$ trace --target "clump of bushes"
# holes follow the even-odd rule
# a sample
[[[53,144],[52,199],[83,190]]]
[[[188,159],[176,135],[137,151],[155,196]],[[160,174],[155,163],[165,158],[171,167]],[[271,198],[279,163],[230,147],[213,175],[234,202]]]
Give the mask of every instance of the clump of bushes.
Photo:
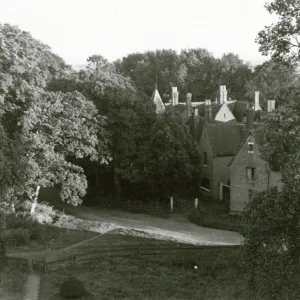
[[[70,299],[74,299],[84,297],[90,297],[92,296],[86,289],[82,281],[72,277],[69,278],[61,284],[60,289],[60,294],[63,298]]]
[[[3,231],[2,235],[3,241],[12,240],[16,240],[16,245],[27,245],[34,241],[39,243],[43,243],[51,238],[55,236],[55,229],[47,225],[43,225],[29,216],[11,214],[7,216],[7,229]]]
[[[20,245],[25,245],[29,244],[30,238],[30,233],[28,229],[18,228],[14,229],[8,229],[4,230],[1,234],[1,237],[4,242],[10,240],[16,240],[17,244]]]

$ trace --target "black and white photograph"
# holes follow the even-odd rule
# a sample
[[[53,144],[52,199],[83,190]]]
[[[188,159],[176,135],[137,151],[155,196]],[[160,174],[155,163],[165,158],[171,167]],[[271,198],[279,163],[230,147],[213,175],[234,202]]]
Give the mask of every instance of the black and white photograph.
[[[300,300],[300,0],[188,0],[184,1],[158,0],[0,0],[0,300]]]

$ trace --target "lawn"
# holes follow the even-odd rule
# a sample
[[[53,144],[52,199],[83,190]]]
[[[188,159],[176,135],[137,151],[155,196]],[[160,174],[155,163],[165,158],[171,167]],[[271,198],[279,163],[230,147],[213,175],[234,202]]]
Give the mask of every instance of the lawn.
[[[165,246],[171,246],[173,247],[177,245],[182,245],[186,246],[186,244],[182,244],[176,243],[170,241],[158,240],[133,236],[131,235],[121,235],[116,233],[112,233],[106,234],[100,236],[96,239],[87,242],[73,249],[72,250],[72,254],[79,254],[91,252],[95,252],[100,251],[105,248],[112,248],[114,249],[123,247],[152,246],[158,247]]]
[[[105,300],[124,299],[129,300],[144,299],[159,300],[170,299],[185,300],[201,299],[210,300],[215,299],[230,300],[234,299],[247,300],[255,300],[255,298],[246,295],[246,285],[243,279],[243,271],[239,263],[239,250],[233,249],[215,248],[217,249],[206,248],[204,249],[199,249],[195,255],[177,254],[168,257],[156,256],[143,256],[138,258],[130,257],[117,257],[103,258],[87,263],[62,269],[49,273],[43,275],[41,286],[41,299],[49,299],[53,294],[57,293],[60,283],[71,276],[83,281],[88,291],[95,295],[97,299]]]
[[[11,263],[10,265],[6,264],[0,264],[0,299],[7,300],[23,300],[24,298],[22,291],[24,282],[26,281],[28,270],[24,265],[20,265],[15,263]]]
[[[60,228],[54,227],[47,225],[40,224],[36,221],[29,218],[18,216],[11,215],[7,217],[7,229],[2,235],[4,240],[15,240],[17,244],[19,250],[38,250],[47,248],[56,249],[65,247],[76,243],[93,236],[97,235],[97,233],[89,231],[79,230],[71,230]]]

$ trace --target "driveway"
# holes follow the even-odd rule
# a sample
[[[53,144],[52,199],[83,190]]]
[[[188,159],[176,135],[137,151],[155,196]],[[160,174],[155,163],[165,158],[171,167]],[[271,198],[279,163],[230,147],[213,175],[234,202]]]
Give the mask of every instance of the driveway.
[[[79,218],[87,220],[107,223],[130,230],[140,231],[152,237],[162,239],[167,239],[180,242],[195,244],[224,245],[237,245],[242,242],[243,238],[238,232],[214,229],[203,227],[193,224],[186,220],[183,216],[175,215],[168,219],[160,218],[142,214],[136,214],[108,209],[103,209],[84,207],[77,208],[73,207],[71,212]]]

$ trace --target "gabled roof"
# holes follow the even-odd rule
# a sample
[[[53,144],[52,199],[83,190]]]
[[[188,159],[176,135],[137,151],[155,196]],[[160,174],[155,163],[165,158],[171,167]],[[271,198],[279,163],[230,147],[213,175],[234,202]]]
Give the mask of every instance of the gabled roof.
[[[207,133],[209,139],[215,156],[232,156],[236,155],[238,149],[241,143],[245,138],[247,134],[244,124],[234,123],[207,123],[204,129]]]
[[[156,106],[156,113],[159,114],[163,113],[165,111],[165,107],[162,100],[160,95],[157,89],[157,87],[155,87],[155,89],[152,95],[151,101],[152,100]]]
[[[231,165],[244,145],[247,141],[249,137],[249,136],[253,136],[253,137],[255,141],[258,145],[259,146],[263,145],[264,139],[264,133],[263,128],[261,125],[257,127],[257,128],[250,131],[248,133],[243,140],[240,145],[235,155],[232,159],[228,165],[228,166],[232,166]]]

